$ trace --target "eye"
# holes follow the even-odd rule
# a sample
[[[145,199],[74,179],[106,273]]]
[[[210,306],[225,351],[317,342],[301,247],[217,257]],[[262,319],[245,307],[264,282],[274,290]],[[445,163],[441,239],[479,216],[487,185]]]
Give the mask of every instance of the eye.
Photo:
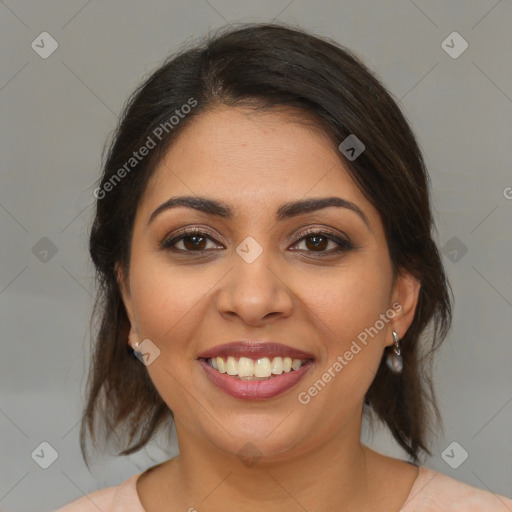
[[[320,255],[337,253],[343,251],[347,251],[354,248],[353,244],[348,239],[344,239],[332,233],[326,231],[310,230],[305,232],[299,241],[294,245],[302,244],[307,248],[298,250],[306,250],[306,252],[310,252],[319,253]],[[324,250],[330,245],[335,247],[330,250]]]
[[[177,252],[201,252],[211,250],[207,246],[208,241],[213,241],[213,238],[209,236],[206,232],[196,229],[191,229],[189,230],[185,230],[179,233],[175,236],[169,239],[164,240],[161,244],[161,249],[173,250]],[[181,247],[177,246],[181,243]]]
[[[304,244],[304,249],[292,249],[312,253],[317,253],[321,256],[350,250],[354,248],[353,244],[348,240],[326,231],[310,230],[302,234],[302,237],[292,247]],[[207,232],[196,229],[182,230],[174,236],[161,242],[160,249],[184,253],[200,253],[209,251],[220,247],[215,245],[215,241]],[[212,242],[213,247],[208,247],[208,242]],[[330,250],[325,250],[329,247],[329,243],[332,246]],[[224,247],[220,246],[221,250]]]

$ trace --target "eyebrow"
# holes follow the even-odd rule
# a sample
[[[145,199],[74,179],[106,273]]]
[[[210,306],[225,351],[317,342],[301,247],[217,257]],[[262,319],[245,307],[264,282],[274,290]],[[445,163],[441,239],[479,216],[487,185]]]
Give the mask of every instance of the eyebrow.
[[[279,207],[276,213],[276,220],[281,221],[315,211],[330,207],[335,207],[344,208],[352,211],[358,215],[364,222],[370,231],[372,231],[369,220],[362,210],[355,204],[348,200],[338,197],[334,197],[315,198],[290,202],[286,203]],[[148,221],[148,225],[160,214],[165,211],[178,207],[185,207],[197,210],[207,214],[231,220],[234,216],[234,211],[229,205],[223,202],[205,197],[191,196],[181,196],[171,198],[156,208],[150,216]]]

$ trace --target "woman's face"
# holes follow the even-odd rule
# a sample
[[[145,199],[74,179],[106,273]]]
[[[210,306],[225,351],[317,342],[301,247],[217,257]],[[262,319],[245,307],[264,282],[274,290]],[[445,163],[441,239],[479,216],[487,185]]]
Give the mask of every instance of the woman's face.
[[[403,336],[413,318],[419,284],[406,274],[393,282],[391,263],[379,214],[350,178],[336,149],[317,129],[292,121],[281,113],[256,113],[247,109],[222,107],[200,115],[183,131],[153,175],[136,212],[129,276],[120,275],[125,303],[132,326],[130,344],[146,340],[143,352],[149,351],[147,370],[155,386],[174,414],[181,448],[187,438],[235,455],[250,446],[269,460],[314,449],[340,433],[347,440],[359,439],[363,398],[375,376],[385,345],[392,345],[392,330]],[[271,342],[285,345],[282,356],[296,348],[312,359],[295,376],[285,371],[264,380],[244,380],[228,372],[268,371],[265,350],[251,354],[232,347],[223,352],[217,347],[236,341],[265,344]],[[233,215],[221,215],[184,206],[157,209],[171,199],[183,196],[219,202]],[[285,204],[336,197],[342,204],[302,212],[300,206],[284,209]],[[212,349],[221,354],[231,370],[223,374],[198,356]],[[280,359],[269,349],[271,371],[280,372]],[[183,229],[201,231],[181,239]],[[231,352],[235,363],[226,361]]]

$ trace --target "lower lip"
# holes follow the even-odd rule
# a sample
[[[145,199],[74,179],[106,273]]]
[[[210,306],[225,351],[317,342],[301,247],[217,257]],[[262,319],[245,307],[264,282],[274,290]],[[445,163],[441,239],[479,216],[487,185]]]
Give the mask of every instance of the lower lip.
[[[208,378],[211,382],[227,394],[239,399],[252,400],[261,400],[271,398],[284,393],[293,387],[300,381],[313,365],[313,361],[309,361],[297,370],[283,373],[267,380],[259,381],[241,380],[231,376],[219,372],[212,367],[203,359],[198,359],[199,362],[205,371]]]

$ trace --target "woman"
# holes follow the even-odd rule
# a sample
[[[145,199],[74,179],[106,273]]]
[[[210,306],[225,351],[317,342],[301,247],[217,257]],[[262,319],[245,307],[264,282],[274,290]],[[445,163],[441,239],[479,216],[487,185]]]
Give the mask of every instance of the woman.
[[[168,60],[131,96],[110,149],[100,186],[95,190],[97,202],[89,249],[101,283],[97,311],[100,321],[90,375],[87,406],[82,420],[81,445],[86,460],[85,440],[88,432],[96,439],[98,414],[107,438],[115,432],[124,442],[122,454],[127,455],[143,447],[159,429],[167,430],[174,419],[180,455],[134,476],[117,487],[99,490],[59,510],[63,512],[88,510],[161,511],[267,510],[352,511],[511,510],[512,501],[454,480],[418,464],[422,454],[430,454],[427,433],[438,415],[431,383],[429,361],[449,329],[452,314],[449,287],[433,237],[427,172],[410,127],[384,87],[352,54],[336,44],[282,25],[250,25],[226,31]],[[412,460],[406,461],[381,455],[360,443],[363,411],[382,420]]]

